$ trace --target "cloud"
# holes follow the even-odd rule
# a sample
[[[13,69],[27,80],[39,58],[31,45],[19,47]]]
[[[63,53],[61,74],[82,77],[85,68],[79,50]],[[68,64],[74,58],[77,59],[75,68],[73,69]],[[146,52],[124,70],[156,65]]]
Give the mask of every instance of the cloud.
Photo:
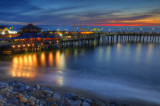
[[[7,24],[14,25],[12,24],[21,25],[26,25],[28,23],[22,22],[12,22],[4,21],[0,21],[1,24]]]
[[[0,7],[0,23],[4,23],[9,24],[13,23],[14,24],[35,23],[51,25],[51,24],[55,25],[56,24],[79,24],[80,22],[86,24],[96,24],[117,23],[134,23],[139,22],[137,23],[144,22],[153,23],[157,22],[160,17],[160,9],[156,7],[148,8],[148,5],[155,3],[159,3],[155,0],[152,2],[148,0],[140,0],[142,1],[135,0],[132,5],[134,6],[129,7],[130,5],[131,0],[101,0],[97,1],[93,0],[83,0],[79,1],[73,0],[61,0],[57,1],[49,0],[1,0]],[[137,5],[140,5],[141,5],[140,9]],[[136,3],[138,4],[134,5]]]

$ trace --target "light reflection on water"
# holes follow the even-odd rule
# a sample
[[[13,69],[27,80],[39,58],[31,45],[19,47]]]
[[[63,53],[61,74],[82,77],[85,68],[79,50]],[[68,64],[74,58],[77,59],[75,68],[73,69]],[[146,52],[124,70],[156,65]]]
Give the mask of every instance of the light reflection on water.
[[[119,62],[123,63],[128,62],[132,62],[134,66],[134,64],[138,64],[144,60],[145,60],[144,63],[148,63],[152,64],[153,57],[154,49],[154,44],[151,43],[146,45],[145,46],[140,43],[134,44],[124,44],[118,43],[115,45],[107,45],[106,47],[100,46],[102,47],[93,48],[88,50],[84,48],[80,49],[73,49],[59,50],[47,52],[34,53],[17,55],[13,56],[12,61],[12,65],[11,72],[13,77],[27,77],[34,78],[37,74],[41,73],[35,68],[39,67],[44,68],[49,67],[53,67],[59,69],[63,71],[67,69],[71,70],[75,70],[76,69],[81,70],[81,68],[80,67],[89,69],[90,72],[90,67],[96,68],[96,65],[103,66],[101,67],[108,68],[104,66],[105,63],[111,66],[112,62],[113,61],[115,65],[120,65],[116,63]],[[71,65],[74,64],[74,66]]]
[[[156,89],[155,92],[158,96],[156,97],[160,97],[160,84],[159,80],[160,70],[159,72],[160,67],[159,62],[160,64],[160,45],[151,43],[146,44],[138,43],[130,44],[118,43],[116,44],[109,45],[104,46],[100,46],[93,48],[80,48],[57,50],[46,52],[34,53],[28,54],[14,55],[12,58],[12,63],[11,67],[9,71],[11,77],[16,78],[20,78],[31,79],[34,81],[44,82],[51,85],[57,84],[59,86],[69,86],[78,88],[85,89],[99,93],[104,95],[108,86],[109,93],[113,94],[116,90],[116,95],[120,96],[124,96],[121,92],[125,90],[121,87],[125,86],[127,90],[126,96],[134,97],[149,100],[141,93],[137,93],[144,90],[146,92],[154,98],[156,98],[154,95],[149,93],[149,91],[153,91],[153,89]],[[89,88],[88,86],[93,86]]]
[[[120,54],[121,48],[122,48],[121,43],[117,43],[116,47],[117,45],[117,58]]]
[[[147,60],[149,63],[150,61],[151,58],[152,60],[152,56],[154,45],[155,44],[151,43],[148,45],[148,47]]]
[[[110,60],[111,56],[111,46],[109,44],[107,47],[106,53],[107,51],[107,64]]]
[[[53,72],[55,74],[59,74],[57,75],[53,75],[54,78],[53,78],[56,83],[60,86],[64,85],[63,84],[63,71],[61,70],[65,69],[65,60],[64,53],[60,53],[59,49],[54,55],[52,51],[47,54],[44,52],[39,53],[41,54],[32,53],[34,54],[26,54],[13,56],[12,61],[12,65],[10,69],[10,75],[14,78],[22,78],[38,80],[37,76],[38,77],[42,77],[39,79],[42,79],[46,77],[46,71],[45,67],[53,67],[53,66],[58,68],[60,69],[50,69],[49,72]],[[52,78],[52,76],[50,77],[49,75],[49,78]],[[47,79],[50,80],[52,81],[52,79]],[[55,66],[54,64],[55,62]]]
[[[136,55],[136,61],[138,62],[140,59],[141,54],[141,50],[142,44],[140,43],[137,44]]]

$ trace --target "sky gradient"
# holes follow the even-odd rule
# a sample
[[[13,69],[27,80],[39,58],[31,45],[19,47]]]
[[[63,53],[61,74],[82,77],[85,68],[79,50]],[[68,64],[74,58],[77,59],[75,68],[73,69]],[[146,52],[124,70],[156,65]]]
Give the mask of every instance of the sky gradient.
[[[1,0],[0,3],[0,24],[14,24],[23,25],[28,23],[32,23],[40,25],[72,25],[76,24],[77,25],[81,23],[82,24],[93,25],[114,26],[124,26],[128,25],[133,26],[159,26],[160,24],[160,0]]]

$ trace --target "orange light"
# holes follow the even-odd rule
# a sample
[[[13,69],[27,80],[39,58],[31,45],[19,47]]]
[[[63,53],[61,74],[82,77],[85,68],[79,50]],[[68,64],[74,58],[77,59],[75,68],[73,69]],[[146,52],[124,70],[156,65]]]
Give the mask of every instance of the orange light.
[[[11,46],[14,48],[15,48],[15,45]]]
[[[30,44],[27,45],[30,46]]]
[[[31,45],[34,46],[34,44]]]
[[[25,47],[25,45],[22,46]]]
[[[59,43],[59,41],[56,42]]]
[[[18,45],[19,48],[22,46]]]
[[[66,36],[66,38],[71,38],[71,36]]]
[[[89,32],[81,32],[81,34],[90,34],[95,33],[91,31]]]

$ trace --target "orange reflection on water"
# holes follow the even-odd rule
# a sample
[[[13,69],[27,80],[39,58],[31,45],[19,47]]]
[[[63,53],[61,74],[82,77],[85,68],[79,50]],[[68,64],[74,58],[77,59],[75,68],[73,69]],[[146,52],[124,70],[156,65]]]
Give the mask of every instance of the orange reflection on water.
[[[14,57],[12,61],[14,64],[18,64],[18,57]]]
[[[28,64],[28,60],[27,56],[24,56],[24,65],[27,65]]]
[[[19,77],[28,78],[32,78],[34,77],[36,73],[34,72],[33,72],[32,68],[37,66],[38,64],[37,58],[36,54],[29,54],[31,55],[26,55],[14,56],[12,62],[13,63],[12,66],[10,73],[12,77]]]
[[[28,65],[31,66],[32,66],[32,56],[30,55],[28,55]]]
[[[42,52],[40,56],[40,61],[42,66],[45,67],[46,65],[46,59],[45,52]]]
[[[19,60],[18,60],[20,65],[23,65],[23,57],[21,56],[19,56]]]
[[[58,67],[59,69],[60,65],[60,51],[58,50],[55,55],[56,67]]]
[[[38,66],[37,55],[35,54],[33,54],[32,57],[33,64],[34,66]]]
[[[13,63],[10,72],[11,76],[17,78],[21,78],[34,79],[38,78],[43,79],[45,80],[46,74],[43,73],[46,73],[45,67],[53,67],[55,62],[56,67],[55,65],[56,68],[64,69],[65,67],[65,54],[60,52],[60,50],[59,50],[55,52],[55,55],[53,52],[49,52],[48,56],[47,53],[43,52],[39,55],[35,53],[33,54],[27,54],[14,56],[12,62]],[[58,85],[62,86],[63,84],[63,75],[62,77],[63,71],[59,70],[60,71],[49,70],[49,72],[54,73],[53,75],[57,76],[54,79],[54,80]],[[44,69],[42,68],[38,68],[40,67],[44,67]],[[54,74],[59,74],[57,75]]]
[[[49,66],[52,67],[53,65],[53,53],[51,52],[49,52],[48,56],[49,62]]]
[[[14,71],[16,70],[11,70],[11,75],[12,77],[16,77],[29,78],[33,78],[34,77],[34,73],[23,70],[18,70]],[[32,73],[32,74],[31,75],[31,73]]]

